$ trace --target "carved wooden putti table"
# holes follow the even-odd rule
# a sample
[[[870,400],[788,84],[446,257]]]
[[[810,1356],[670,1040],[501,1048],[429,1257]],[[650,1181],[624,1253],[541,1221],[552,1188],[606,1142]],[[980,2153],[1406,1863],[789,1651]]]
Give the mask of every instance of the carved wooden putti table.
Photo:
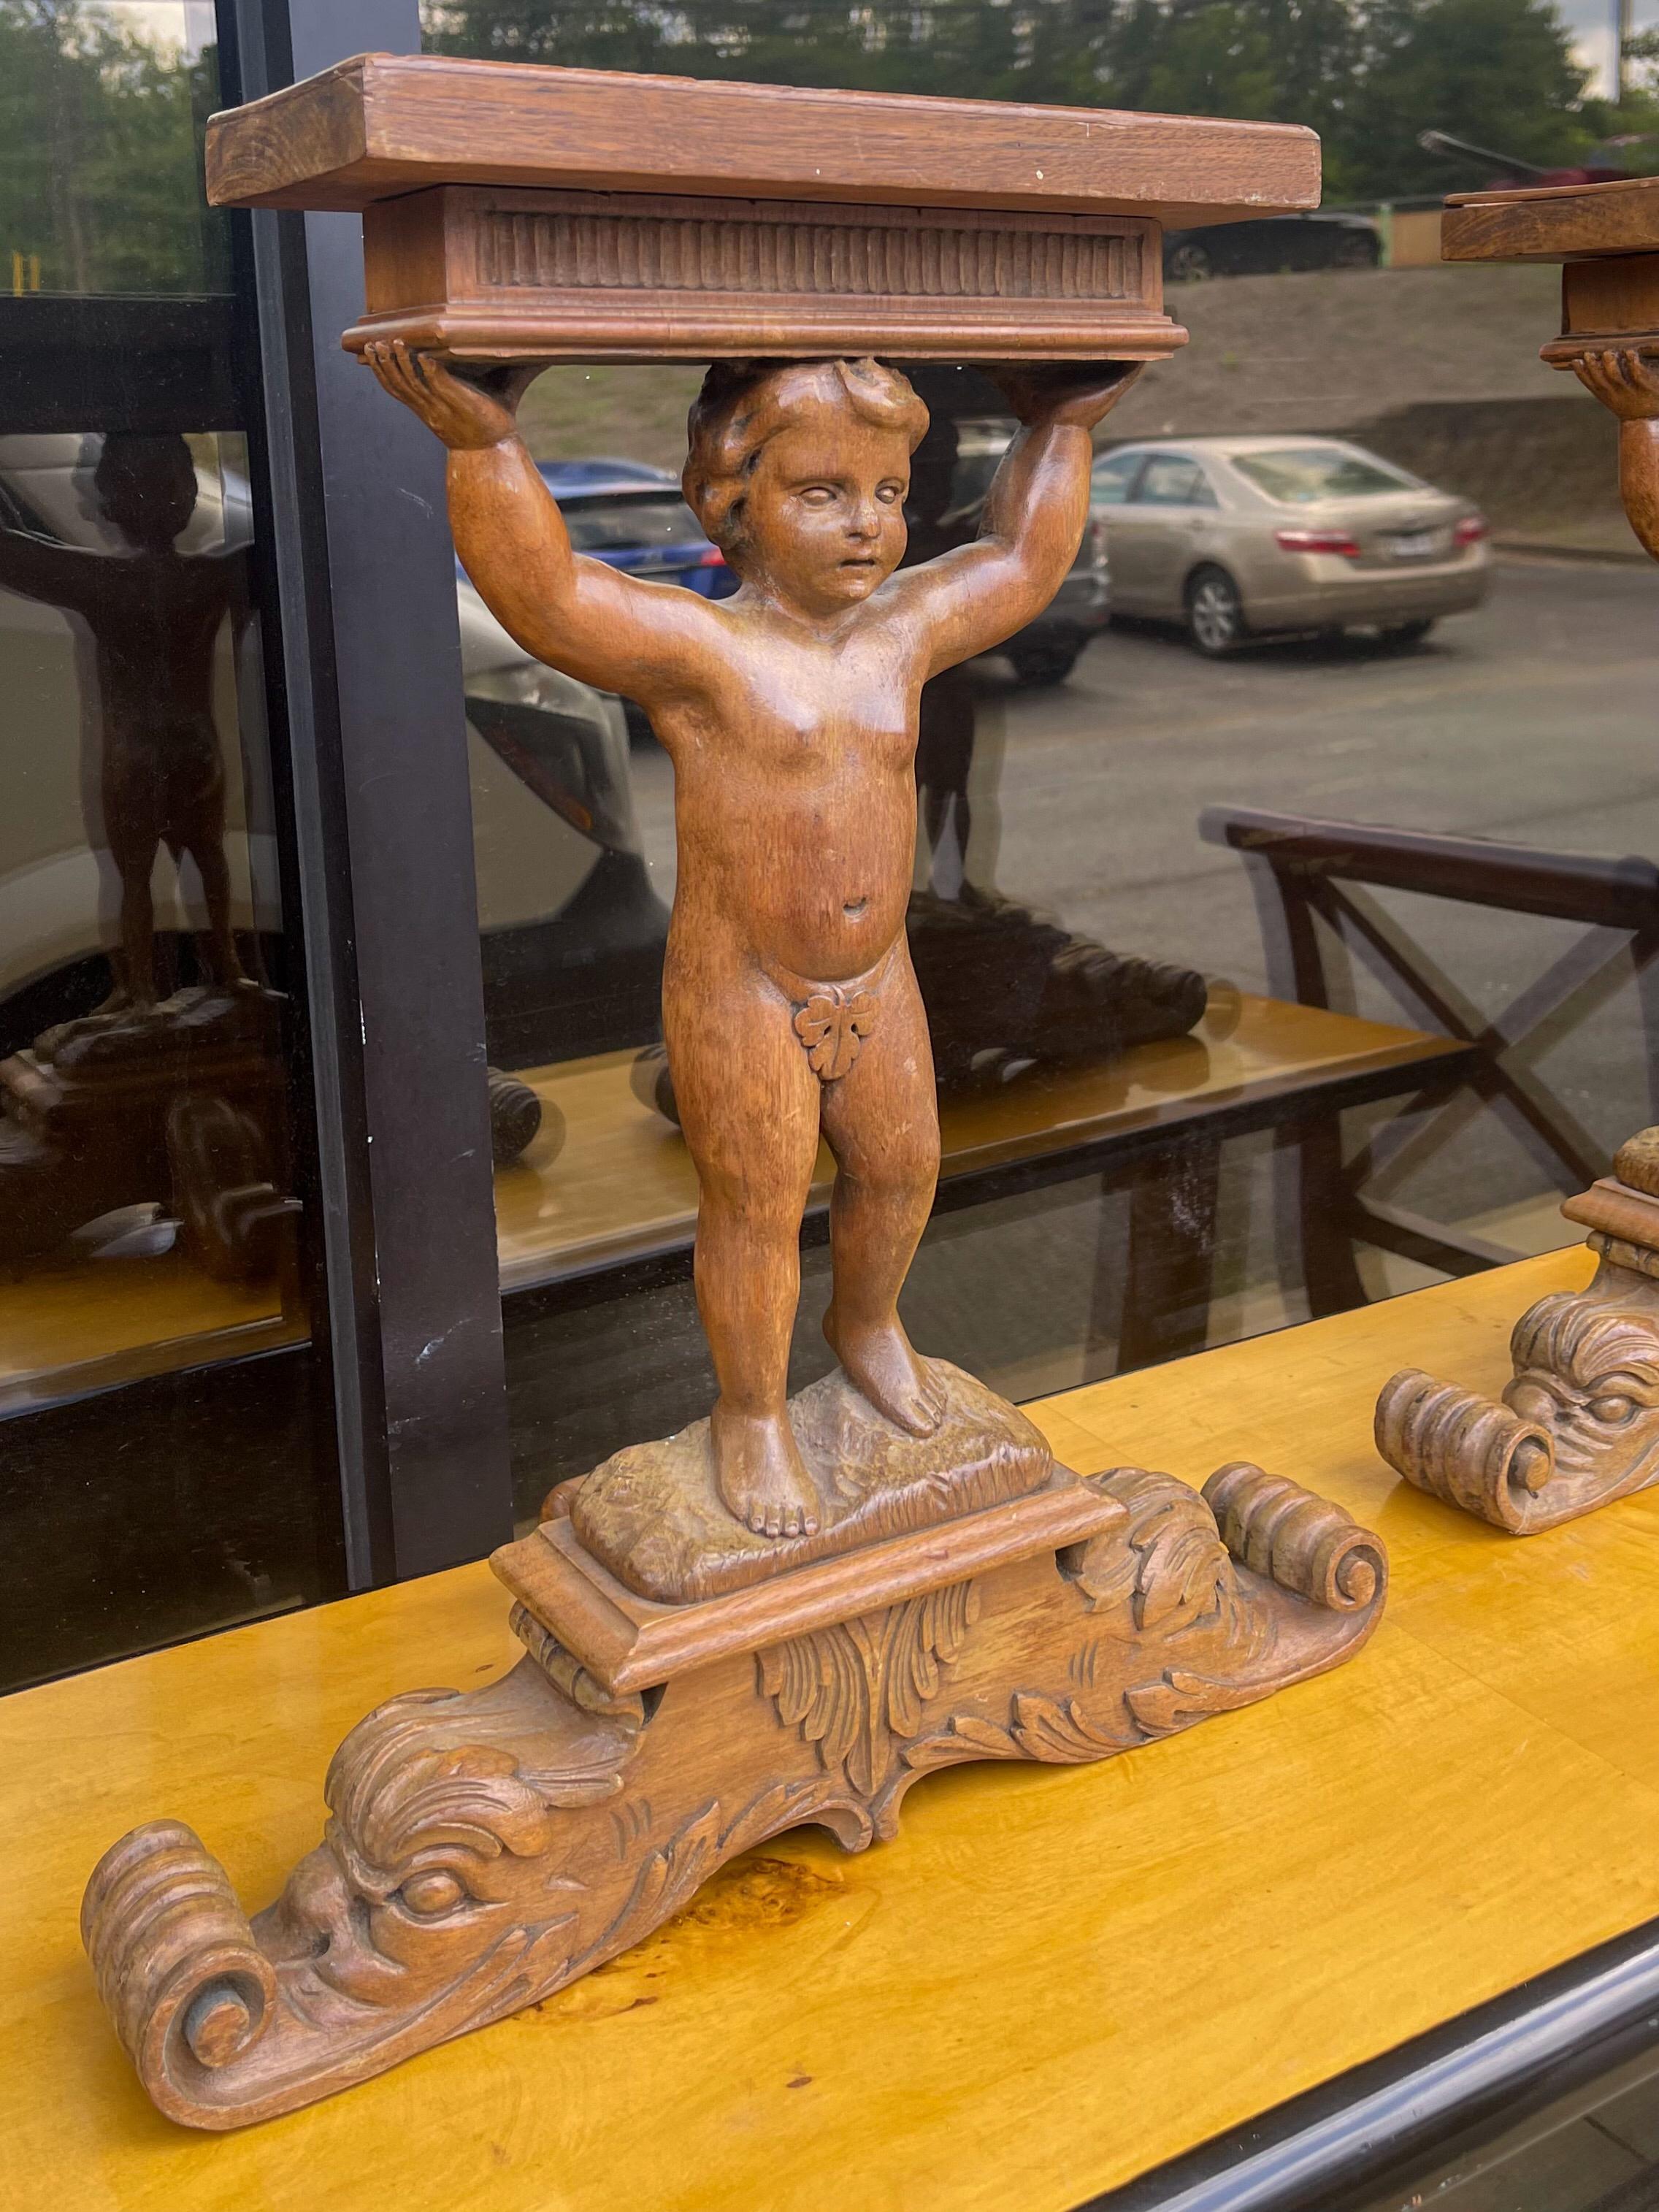
[[[1251,1465],[1222,1468],[1203,1491],[1133,1468],[1085,1480],[1057,1464],[1031,1423],[975,1379],[909,1346],[896,1301],[937,1176],[939,1132],[926,1030],[903,933],[915,835],[914,752],[922,683],[1017,629],[1065,574],[1084,527],[1091,428],[1138,364],[1183,341],[1159,298],[1159,225],[1315,203],[1316,142],[1292,130],[368,58],[212,125],[209,174],[219,202],[366,209],[369,313],[345,340],[447,444],[457,543],[484,598],[554,665],[637,692],[675,762],[680,865],[663,1001],[677,1099],[702,1184],[696,1289],[721,1391],[709,1418],[560,1486],[541,1528],[495,1555],[526,1657],[498,1684],[394,1697],[351,1730],[329,1769],[325,1838],[252,1922],[197,1836],[163,1820],[115,1844],[88,1885],[82,1929],[105,2000],[150,2096],[175,2120],[219,2129],[286,2112],[538,2000],[640,1940],[733,1854],[803,1821],[822,1823],[850,1850],[894,1833],[903,1794],[919,1776],[969,1759],[1102,1759],[1319,1673],[1359,1650],[1384,1602],[1383,1547],[1335,1507]],[[672,355],[717,362],[693,415],[686,491],[744,585],[720,607],[577,560],[512,419],[520,363]],[[1003,386],[1021,422],[975,544],[903,570],[902,490],[927,409],[876,350],[1018,362]],[[831,1219],[834,1373],[785,1401],[800,1218],[821,1131],[840,1164]]]
[[[1631,1138],[1614,1157],[1614,1173],[1562,1205],[1565,1218],[1589,1227],[1588,1246],[1600,1259],[1595,1280],[1581,1293],[1552,1292],[1521,1316],[1511,1337],[1514,1377],[1498,1402],[1412,1369],[1395,1375],[1378,1399],[1375,1433],[1381,1455],[1413,1485],[1514,1534],[1531,1534],[1572,1520],[1659,1480],[1659,1128]]]
[[[1659,559],[1659,179],[1642,178],[1623,182],[1462,194],[1449,198],[1443,218],[1442,252],[1447,260],[1529,260],[1562,263],[1562,332],[1541,348],[1541,357],[1556,368],[1571,370],[1620,420],[1620,481],[1622,501],[1632,529],[1647,550]]]

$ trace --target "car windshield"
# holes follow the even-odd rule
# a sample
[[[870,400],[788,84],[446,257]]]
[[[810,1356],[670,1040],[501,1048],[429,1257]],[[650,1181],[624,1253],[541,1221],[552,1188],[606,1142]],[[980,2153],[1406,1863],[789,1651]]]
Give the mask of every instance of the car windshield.
[[[641,495],[564,500],[560,504],[574,548],[580,551],[638,550],[704,543],[704,533],[690,508],[678,496]]]
[[[1371,458],[1331,445],[1234,455],[1233,466],[1276,503],[1299,504],[1334,498],[1376,495],[1417,487],[1415,479]]]

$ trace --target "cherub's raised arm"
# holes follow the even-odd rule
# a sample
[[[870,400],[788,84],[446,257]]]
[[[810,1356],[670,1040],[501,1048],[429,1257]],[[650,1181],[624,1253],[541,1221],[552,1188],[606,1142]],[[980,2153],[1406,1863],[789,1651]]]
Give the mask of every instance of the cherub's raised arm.
[[[526,652],[574,677],[647,703],[694,678],[710,641],[708,608],[696,594],[633,578],[573,551],[563,518],[516,431],[515,405],[534,372],[515,373],[489,386],[463,380],[437,359],[394,342],[369,343],[363,356],[386,390],[416,412],[448,448],[447,483],[451,525],[461,562],[493,613]]]
[[[24,528],[10,528],[0,522],[0,588],[72,611],[96,597],[111,575],[115,556],[65,544]]]
[[[1075,559],[1089,509],[1093,428],[1135,380],[1141,364],[1109,364],[1103,368],[994,372],[1022,425],[994,477],[976,539],[896,577],[890,587],[907,623],[915,624],[927,655],[926,672],[929,677],[997,645],[1035,619],[1048,606]]]

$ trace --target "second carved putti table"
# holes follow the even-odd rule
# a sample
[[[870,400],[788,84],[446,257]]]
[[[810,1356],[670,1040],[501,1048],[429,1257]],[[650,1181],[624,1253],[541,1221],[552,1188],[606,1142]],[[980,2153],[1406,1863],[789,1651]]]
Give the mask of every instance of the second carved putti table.
[[[1615,1155],[1613,1175],[1563,1204],[1565,1218],[1585,1226],[1600,1265],[1584,1291],[1549,1295],[1521,1315],[1512,1335],[1513,1377],[1498,1402],[1412,1369],[1394,1376],[1377,1401],[1375,1437],[1382,1457],[1414,1486],[1512,1534],[1533,1534],[1574,1519],[1659,1480],[1659,1128],[1632,1136]],[[1581,186],[1530,188],[1454,196],[1443,215],[1443,255],[1449,260],[1546,260],[1563,264],[1562,331],[1540,350],[1551,365],[1570,370],[1619,417],[1620,495],[1632,528],[1646,550],[1659,558],[1659,179]]]
[[[1442,224],[1442,257],[1449,261],[1545,261],[1562,264],[1562,331],[1540,349],[1545,362],[1571,372],[1620,420],[1619,464],[1621,499],[1632,529],[1648,552],[1659,558],[1659,179],[1647,177],[1582,186],[1523,188],[1458,195],[1448,201]]]
[[[1194,1488],[1134,1468],[1085,1478],[1058,1464],[1032,1423],[978,1381],[909,1346],[896,1304],[939,1165],[933,1073],[903,928],[915,842],[914,758],[921,684],[1018,629],[1070,566],[1086,516],[1091,431],[1141,364],[1184,341],[1161,307],[1159,226],[1316,203],[1317,142],[1299,130],[368,57],[212,125],[209,178],[219,203],[364,209],[368,312],[345,340],[446,444],[457,544],[481,592],[514,632],[554,665],[640,697],[674,762],[680,861],[663,1002],[677,1104],[701,1180],[696,1288],[721,1390],[708,1419],[627,1450],[554,1494],[543,1524],[495,1556],[524,1656],[500,1682],[395,1696],[349,1732],[329,1767],[324,1839],[252,1919],[194,1832],[161,1819],[113,1844],[87,1886],[82,1927],[106,2006],[155,2105],[185,2124],[223,2129],[291,2110],[552,1993],[648,1934],[735,1853],[807,1820],[854,1850],[894,1834],[904,1793],[922,1776],[969,1760],[1095,1761],[1250,1703],[1352,1656],[1376,1626],[1388,1576],[1381,1542],[1297,1483],[1237,1462]],[[719,605],[580,560],[515,429],[526,374],[550,359],[706,359],[684,489],[744,586]],[[903,489],[927,409],[883,356],[989,362],[1021,423],[975,544],[904,568]],[[838,1158],[831,1221],[833,1372],[785,1401],[800,1217],[821,1131]]]

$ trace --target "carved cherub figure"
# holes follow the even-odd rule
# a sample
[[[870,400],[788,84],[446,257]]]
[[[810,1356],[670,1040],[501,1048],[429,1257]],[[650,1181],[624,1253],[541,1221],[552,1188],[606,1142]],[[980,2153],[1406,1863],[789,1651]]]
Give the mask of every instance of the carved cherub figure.
[[[715,363],[690,414],[684,492],[742,583],[735,597],[716,602],[574,556],[559,513],[514,428],[525,371],[474,383],[395,341],[365,349],[374,371],[449,447],[448,498],[459,557],[491,610],[526,650],[568,674],[639,701],[674,764],[678,870],[664,978],[664,1030],[680,1116],[701,1181],[695,1283],[720,1391],[710,1420],[716,1480],[726,1506],[753,1531],[780,1536],[812,1532],[823,1509],[787,1419],[787,1368],[799,1288],[799,1233],[821,1132],[838,1164],[830,1221],[834,1285],[824,1333],[849,1377],[871,1406],[907,1432],[931,1434],[944,1413],[944,1389],[902,1327],[896,1303],[931,1206],[939,1158],[929,1036],[903,933],[914,861],[918,701],[926,681],[1014,634],[1044,608],[1073,560],[1087,515],[1092,429],[1133,379],[1131,367],[1011,373],[999,380],[1022,424],[991,488],[977,540],[900,572],[910,459],[927,413],[904,377],[872,360]]]

